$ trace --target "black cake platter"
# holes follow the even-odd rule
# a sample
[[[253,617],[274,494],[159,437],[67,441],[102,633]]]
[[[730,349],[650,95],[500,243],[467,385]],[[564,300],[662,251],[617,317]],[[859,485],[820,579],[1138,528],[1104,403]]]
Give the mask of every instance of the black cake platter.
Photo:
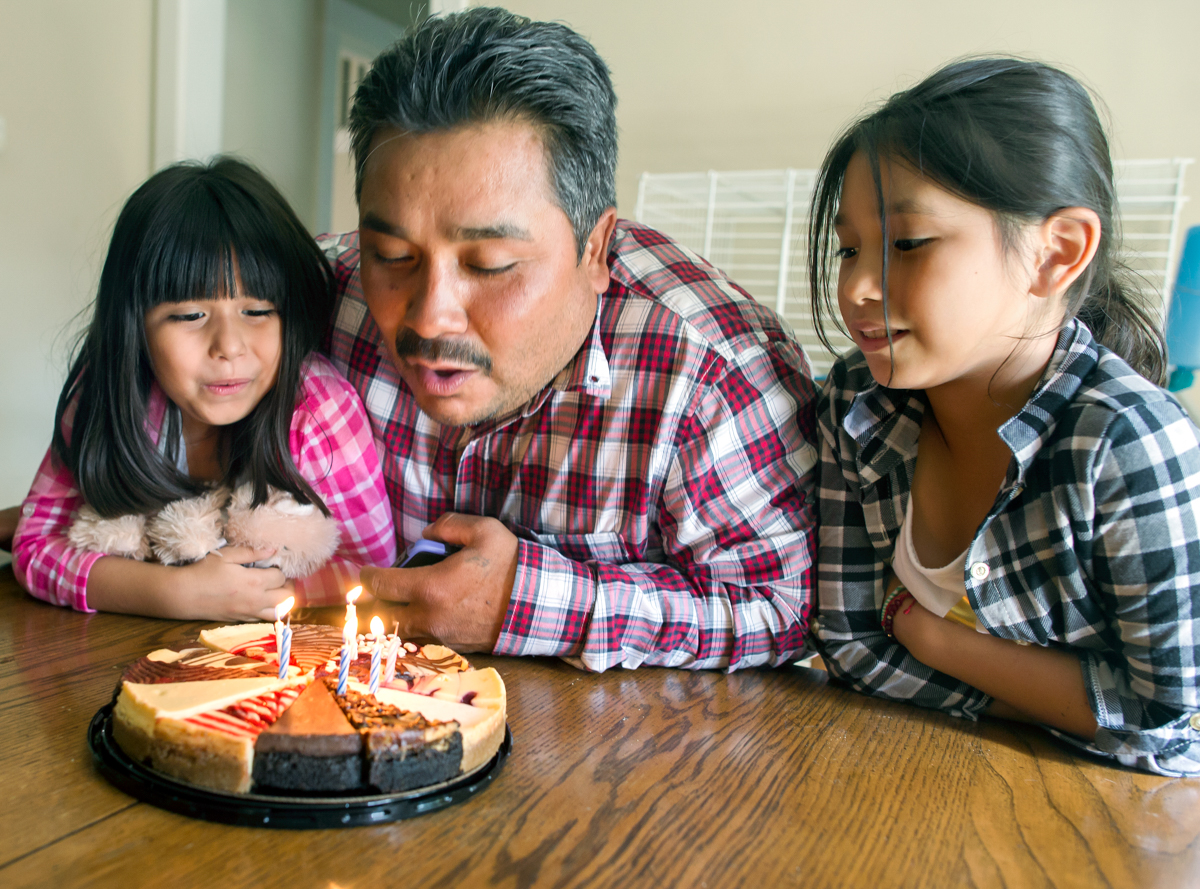
[[[445,782],[398,793],[348,796],[342,793],[232,794],[182,783],[133,761],[114,740],[112,729],[112,704],[108,703],[95,714],[88,728],[88,742],[99,772],[117,788],[138,799],[169,811],[208,821],[236,825],[288,829],[322,829],[374,825],[415,817],[468,800],[489,786],[501,770],[512,748],[512,736],[508,726],[496,756],[472,771]]]

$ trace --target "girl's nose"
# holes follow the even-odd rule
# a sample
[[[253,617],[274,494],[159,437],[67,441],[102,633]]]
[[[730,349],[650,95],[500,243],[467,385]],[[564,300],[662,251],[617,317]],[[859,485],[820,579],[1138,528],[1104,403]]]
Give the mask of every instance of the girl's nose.
[[[462,334],[469,328],[465,305],[466,283],[456,260],[439,261],[431,257],[424,265],[423,271],[414,289],[405,313],[404,324],[423,339],[435,339],[442,336]]]
[[[839,275],[839,289],[843,299],[859,304],[869,301],[877,301],[882,299],[881,271],[882,261],[880,256],[872,255],[873,251],[860,250],[850,261],[844,264]]]
[[[238,317],[225,317],[225,313],[219,313],[213,320],[212,336],[210,350],[214,357],[231,360],[240,356],[246,351],[246,344],[244,334]]]

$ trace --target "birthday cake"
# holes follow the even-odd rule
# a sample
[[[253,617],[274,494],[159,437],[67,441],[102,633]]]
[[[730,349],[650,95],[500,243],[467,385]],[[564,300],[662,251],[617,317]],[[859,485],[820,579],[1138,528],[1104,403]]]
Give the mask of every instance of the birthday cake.
[[[498,673],[490,668],[475,671],[464,657],[443,646],[402,643],[393,636],[360,637],[357,654],[341,671],[342,631],[332,627],[309,625],[292,626],[286,670],[280,671],[275,631],[270,624],[249,624],[203,631],[196,646],[153,652],[126,667],[118,687],[112,714],[114,740],[131,759],[181,781],[225,792],[340,792],[358,794],[402,792],[445,782],[489,762],[503,741],[506,713],[506,690]]]

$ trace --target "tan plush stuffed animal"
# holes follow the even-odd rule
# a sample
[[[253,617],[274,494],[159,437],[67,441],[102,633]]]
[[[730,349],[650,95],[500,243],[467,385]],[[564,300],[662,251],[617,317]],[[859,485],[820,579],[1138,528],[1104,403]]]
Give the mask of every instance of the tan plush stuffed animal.
[[[226,545],[276,550],[273,557],[255,564],[259,567],[279,567],[287,578],[305,577],[320,569],[336,552],[341,532],[335,519],[326,516],[313,504],[299,504],[289,494],[270,488],[267,503],[251,508],[253,489],[247,483],[232,493],[221,487],[198,497],[175,501],[150,516],[126,515],[105,520],[86,504],[79,511],[68,533],[72,544],[83,549],[144,561],[152,558],[165,565],[179,565],[193,562]]]

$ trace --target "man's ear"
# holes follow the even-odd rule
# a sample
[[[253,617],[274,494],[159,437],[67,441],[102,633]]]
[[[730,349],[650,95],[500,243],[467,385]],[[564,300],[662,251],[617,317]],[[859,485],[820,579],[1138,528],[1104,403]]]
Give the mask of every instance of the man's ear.
[[[1081,207],[1070,207],[1057,211],[1043,222],[1037,229],[1037,265],[1030,291],[1037,296],[1050,297],[1061,295],[1083,274],[1097,251],[1101,234],[1101,223],[1095,211]]]
[[[580,264],[588,278],[594,293],[601,294],[608,290],[609,284],[608,248],[615,226],[617,216],[615,207],[608,207],[600,216],[588,237]]]

